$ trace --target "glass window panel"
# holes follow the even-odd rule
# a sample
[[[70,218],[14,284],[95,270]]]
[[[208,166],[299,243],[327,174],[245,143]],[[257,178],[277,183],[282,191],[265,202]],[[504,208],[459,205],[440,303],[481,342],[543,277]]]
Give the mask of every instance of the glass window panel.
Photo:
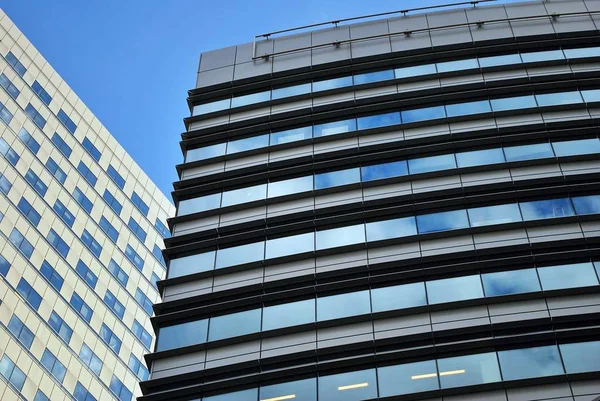
[[[314,137],[319,137],[332,135],[344,133],[354,131],[356,130],[356,119],[349,119],[347,120],[337,121],[315,125],[314,128]]]
[[[435,74],[437,73],[436,64],[429,64],[425,65],[421,65],[408,67],[400,68],[394,70],[396,79],[404,78],[408,78],[416,76],[420,76],[424,75]]]
[[[291,86],[281,88],[273,89],[272,94],[272,100],[283,98],[309,93],[311,92],[311,83],[302,84]]]
[[[574,197],[572,199],[577,215],[595,214],[600,213],[600,195],[589,195],[591,196]]]
[[[580,155],[600,153],[600,140],[596,138],[592,139],[580,140],[569,141],[553,142],[552,145],[557,157],[565,156]]]
[[[480,276],[478,275],[469,275],[471,276],[456,277],[452,278],[428,281],[426,283],[428,298],[430,304],[453,302],[480,298],[484,297]]]
[[[414,307],[426,305],[427,301],[425,289],[425,285],[422,281],[421,282],[413,283],[393,286],[389,287],[378,288],[371,290],[372,304],[373,312],[378,312],[392,310],[396,310]]]
[[[301,127],[278,132],[274,132],[270,134],[270,143],[272,146],[275,145],[299,141],[312,138],[312,126],[307,126],[305,127]]]
[[[194,149],[186,150],[186,162],[190,162],[207,159],[211,158],[225,155],[226,151],[226,143],[220,143],[208,146]]]
[[[423,234],[457,229],[470,227],[469,226],[466,210],[458,210],[454,211],[451,211],[417,216],[417,225],[419,234]]]
[[[269,101],[271,97],[271,90],[267,91],[238,96],[234,96],[231,103],[231,107],[233,108],[262,102]]]
[[[209,341],[213,341],[221,339],[234,337],[261,331],[261,315],[262,309],[254,309],[252,310],[244,311],[216,317],[211,317],[209,329]]]
[[[563,374],[564,372],[557,345],[550,346],[545,346],[522,349],[507,350],[498,352],[503,378],[505,380],[515,380],[556,375]]]
[[[408,160],[408,163],[410,174],[414,174],[445,170],[456,168],[456,163],[455,159],[454,154],[449,154],[447,155],[443,155],[435,156],[413,159]]]
[[[456,153],[456,158],[458,167],[469,167],[494,164],[506,162],[503,151],[500,147],[495,149],[490,149],[475,151]]]
[[[353,85],[353,79],[351,75],[346,77],[342,77],[336,78],[320,81],[313,82],[313,92],[315,92],[333,89],[347,87]]]
[[[491,112],[491,108],[489,100],[481,100],[483,101],[478,101],[461,103],[448,105],[446,107],[446,112],[448,117],[452,117],[469,115],[480,114],[488,112]]]
[[[214,268],[215,255],[215,251],[208,252],[184,257],[183,257],[170,260],[168,277],[171,278],[183,276],[200,272],[211,270]]]
[[[366,223],[366,236],[368,242],[394,238],[398,238],[417,234],[415,218],[411,215],[410,217],[388,220]]]
[[[224,99],[208,103],[196,105],[193,108],[193,114],[194,116],[218,111],[225,110],[230,108],[231,99],[227,98],[229,99]]]
[[[265,307],[263,310],[263,321],[262,330],[269,330],[315,322],[315,298],[306,300]]]
[[[257,399],[258,388],[252,388],[254,389],[249,389],[235,392],[231,393],[222,394],[213,396],[203,397],[201,401],[253,401]],[[199,401],[198,399],[193,401]]]
[[[584,102],[581,95],[578,91],[572,91],[570,92],[565,92],[544,94],[540,94],[536,95],[537,102],[540,107],[549,106],[560,105],[575,104]]]
[[[567,265],[553,266],[538,268],[538,272],[543,290],[547,291],[551,290],[573,288],[584,287],[598,285],[598,280],[592,263],[587,263],[571,264]]]
[[[232,154],[245,151],[248,151],[269,146],[269,134],[263,134],[265,135],[256,136],[237,140],[229,141],[227,145],[227,154]]]
[[[570,59],[577,58],[596,57],[600,57],[600,47],[590,47],[588,48],[565,49],[563,49],[564,55],[565,53],[566,58]]]
[[[268,240],[266,242],[266,258],[268,259],[314,251],[315,243],[314,232],[307,233]]]
[[[424,361],[384,367],[377,368],[379,390],[379,396],[382,397],[415,393],[439,389],[439,385],[437,373],[437,367],[435,361]]]
[[[522,220],[518,204],[509,204],[467,209],[471,225],[473,227],[502,224],[522,221]]]
[[[479,58],[479,63],[482,68],[488,67],[508,65],[516,64],[520,64],[522,62],[521,58],[519,54],[508,54],[510,55],[493,56],[489,57],[485,57]]]
[[[437,63],[437,68],[439,73],[447,72],[456,71],[479,68],[478,60],[476,58],[472,59],[460,60],[445,62]]]
[[[506,147],[504,149],[507,161],[511,162],[516,161],[535,160],[545,158],[550,158],[554,157],[554,153],[552,147],[549,143],[542,143],[540,144],[524,145],[520,146]]]
[[[512,110],[516,110],[532,108],[537,108],[537,103],[535,97],[532,95],[528,95],[524,96],[496,99],[491,99],[491,104],[493,112],[498,112]]]
[[[157,340],[157,351],[161,351],[171,349],[183,347],[195,344],[203,343],[206,341],[208,329],[208,319],[201,319],[203,320],[198,320],[160,328]]]
[[[246,203],[254,201],[266,199],[267,184],[262,184],[254,186],[247,187],[229,191],[223,192],[222,201],[222,207],[225,207],[240,204]]]
[[[183,200],[179,201],[178,206],[177,215],[180,216],[199,212],[209,210],[216,209],[220,207],[221,199],[221,193],[217,193],[196,198]]]
[[[446,388],[461,387],[471,385],[498,382],[501,378],[496,353],[491,352],[480,354],[463,356],[450,358],[438,359],[438,365],[441,388]]]
[[[318,393],[320,401],[358,401],[377,398],[377,386],[375,369],[369,369],[360,371],[340,373],[340,374],[319,377]]]
[[[590,102],[595,102],[600,101],[600,92],[599,88],[594,90],[589,90],[581,91],[581,93],[585,102],[589,103]]]
[[[408,175],[408,170],[407,161],[404,160],[395,162],[385,163],[361,167],[361,178],[363,182],[394,177]]]
[[[356,183],[360,182],[360,170],[358,167],[349,169],[317,174],[315,176],[315,189],[321,189]]]
[[[309,176],[301,177],[280,181],[270,182],[268,185],[268,193],[267,197],[270,198],[287,195],[300,193],[313,190],[313,175]]]
[[[317,394],[316,377],[307,379],[284,383],[260,387],[260,394],[259,401],[283,401],[292,399],[296,401],[317,401]]]
[[[343,246],[354,244],[363,243],[365,242],[365,229],[364,224],[358,224],[356,225],[343,227],[319,231],[316,234],[316,249],[320,250]]]
[[[394,112],[392,113],[381,114],[362,117],[359,117],[357,121],[359,130],[381,127],[392,125],[399,124],[401,123],[400,112]]]
[[[392,80],[395,78],[393,70],[386,70],[382,71],[377,71],[359,74],[354,75],[354,84],[357,85],[388,80]]]
[[[562,50],[553,50],[549,51],[545,51],[522,53],[521,55],[523,62],[527,63],[530,62],[534,62],[554,60],[564,59],[564,55]]]
[[[515,270],[483,274],[482,279],[486,297],[498,296],[516,294],[541,291],[536,269],[531,269]]]
[[[573,216],[574,212],[569,198],[565,198],[563,199],[556,199],[536,201],[526,202],[521,202],[519,203],[524,221],[561,217]]]
[[[264,240],[260,242],[254,243],[228,248],[218,250],[216,258],[216,269],[263,260],[264,258],[264,251],[265,245]]]
[[[593,342],[562,344],[559,345],[560,350],[567,374],[576,373],[598,371],[600,366],[600,341],[593,341]]]
[[[404,124],[414,122],[427,121],[435,119],[446,118],[445,110],[445,106],[435,106],[433,107],[424,108],[408,110],[403,110],[401,113],[401,119]]]
[[[368,290],[361,291],[353,292],[343,294],[321,297],[317,297],[317,317],[318,321],[323,321],[332,319],[336,319],[363,314],[368,314],[371,312],[370,299],[370,295]]]

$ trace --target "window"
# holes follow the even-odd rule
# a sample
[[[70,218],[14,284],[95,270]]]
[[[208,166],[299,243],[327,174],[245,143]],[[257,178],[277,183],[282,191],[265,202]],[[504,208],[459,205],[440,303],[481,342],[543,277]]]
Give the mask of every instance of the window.
[[[509,204],[483,207],[473,208],[467,210],[470,221],[472,227],[503,224],[522,221],[520,210],[518,205],[516,204]]]
[[[97,283],[97,277],[85,263],[80,260],[79,260],[76,266],[76,271],[86,282],[90,287],[95,288],[95,287]]]
[[[275,258],[290,255],[314,251],[314,232],[307,233],[279,238],[271,239],[266,241],[266,249],[265,258]]]
[[[315,307],[315,298],[306,300],[264,307],[263,312],[263,320],[262,329],[263,331],[298,325],[316,322]]]
[[[595,214],[600,213],[600,196],[596,195],[589,196],[573,197],[572,199],[577,215]]]
[[[479,354],[440,359],[438,359],[439,378],[441,384],[441,388],[447,388],[462,387],[470,385],[498,382],[501,378],[496,353],[485,353]],[[451,374],[455,372],[460,372],[460,374]]]
[[[425,288],[425,284],[421,281],[416,283],[405,284],[388,287],[371,289],[371,295],[373,312],[380,312],[389,310],[402,309],[426,305],[427,301]]]
[[[600,354],[600,341],[594,341],[592,342],[581,343],[563,344],[559,345],[560,350],[567,374],[598,371],[598,357]]]
[[[395,78],[399,79],[404,78],[411,78],[409,77],[428,75],[437,73],[437,69],[435,64],[428,64],[426,65],[422,65],[399,68],[394,70]]]
[[[110,384],[110,388],[117,396],[119,400],[124,401],[131,401],[133,395],[131,391],[113,374]]]
[[[32,344],[35,337],[32,331],[15,315],[13,315],[10,320],[8,326],[9,331],[18,339],[20,343],[24,345],[28,349],[30,349]]]
[[[198,105],[194,106],[192,115],[198,115],[205,114],[230,108],[231,99],[227,98],[229,99],[224,99],[208,103]]]
[[[0,138],[0,154],[2,154],[7,160],[11,165],[16,166],[17,163],[20,157],[8,144],[4,139]]]
[[[444,155],[435,156],[413,159],[409,160],[408,163],[410,174],[415,174],[431,172],[452,169],[456,168],[456,163],[455,159],[454,154],[450,154]]]
[[[259,242],[228,248],[218,250],[216,260],[216,268],[218,269],[236,265],[245,263],[249,263],[264,260],[264,254],[265,246],[264,242]]]
[[[12,113],[1,103],[0,104],[0,119],[7,125],[9,125],[13,117]]]
[[[414,393],[434,390],[439,389],[439,384],[437,376],[437,367],[435,361],[424,361],[377,368],[377,373],[379,388],[379,396],[384,397]]]
[[[122,319],[124,315],[125,311],[125,308],[122,303],[120,303],[110,290],[107,290],[104,299],[105,304],[118,316]]]
[[[408,169],[406,161],[400,161],[396,162],[393,162],[361,167],[361,178],[363,182],[381,179],[403,176],[408,174]]]
[[[85,137],[82,143],[83,146],[85,150],[89,153],[92,158],[98,162],[99,161],[101,157],[101,153],[93,143],[86,137]]]
[[[455,71],[471,69],[479,69],[479,64],[478,59],[475,58],[471,59],[460,60],[444,62],[437,63],[437,68],[440,73]]]
[[[222,206],[225,207],[245,203],[266,199],[267,193],[267,184],[261,184],[253,186],[223,192],[222,197]]]
[[[211,270],[215,267],[215,251],[207,252],[173,259],[169,261],[168,278],[178,277],[188,275],[199,272]]]
[[[81,239],[82,241],[94,255],[98,258],[100,257],[102,251],[102,247],[85,228],[82,234]]]
[[[515,64],[521,64],[522,62],[521,58],[519,54],[509,54],[507,55],[493,56],[487,57],[483,57],[479,58],[479,62],[482,68],[499,66]]]
[[[208,319],[203,319],[170,326],[162,327],[159,329],[157,341],[157,351],[179,348],[195,344],[206,342],[208,327]]]
[[[467,276],[428,281],[426,283],[428,298],[430,304],[434,304],[461,301],[472,299],[483,298],[484,296],[481,280],[479,275],[470,275],[472,276]]]
[[[318,379],[318,391],[319,399],[330,401],[358,401],[377,398],[377,386],[375,369],[370,369],[361,371],[347,372],[326,376],[320,376]]]
[[[318,321],[336,319],[363,314],[368,314],[371,312],[370,299],[370,295],[368,290],[364,290],[362,291],[352,292],[348,293],[317,298],[317,317]]]
[[[319,137],[332,135],[355,131],[357,128],[355,119],[349,119],[347,120],[337,121],[328,123],[318,124],[314,126],[314,137]]]
[[[99,376],[102,369],[103,363],[93,351],[84,343],[80,351],[79,356],[88,367],[98,376]]]
[[[149,350],[152,342],[152,338],[150,334],[143,327],[137,320],[134,320],[133,327],[132,325],[132,330],[137,339],[141,341],[144,346]]]
[[[552,50],[550,51],[543,51],[522,53],[521,56],[524,63],[545,61],[556,60],[565,58],[562,50]]]
[[[566,198],[562,199],[554,199],[537,201],[527,202],[520,202],[520,206],[524,220],[527,221],[560,217],[573,216],[574,212],[570,199]]]
[[[190,214],[218,208],[220,207],[221,201],[221,193],[218,193],[209,195],[191,199],[187,199],[179,201],[178,204],[177,214],[178,216]]]
[[[33,247],[29,241],[14,227],[9,237],[9,239],[14,246],[18,248],[21,253],[28,259],[30,258],[33,252]]]
[[[160,281],[160,277],[155,273],[153,271],[151,277],[151,282],[153,286],[157,291],[158,289],[158,287],[157,282]]]
[[[316,232],[316,250],[320,250],[349,245],[363,243],[365,242],[365,228],[364,224],[358,224],[356,225],[343,227],[319,231]]]
[[[45,89],[41,86],[37,80],[31,85],[33,90],[43,102],[47,105],[49,105],[52,99],[52,98]]]
[[[71,306],[81,315],[86,322],[90,323],[93,313],[92,309],[85,302],[75,291],[72,295],[70,302]]]
[[[493,112],[499,112],[513,110],[521,110],[533,108],[537,108],[537,101],[533,95],[528,95],[524,96],[496,99],[491,99],[491,104]]]
[[[554,106],[571,104],[584,103],[580,92],[576,91],[572,91],[570,92],[553,93],[545,94],[541,94],[535,95],[537,102],[540,107],[550,106]]]
[[[468,219],[466,210],[457,210],[455,211],[451,211],[417,216],[417,225],[419,234],[431,233],[450,230],[465,228],[469,227]]]
[[[582,155],[600,153],[600,141],[596,138],[594,139],[567,141],[553,142],[552,146],[555,152],[556,156],[560,157],[564,157],[576,155]]]
[[[122,206],[110,192],[107,188],[103,194],[103,198],[108,204],[118,216],[121,212],[122,208]]]
[[[0,275],[3,275],[1,276],[6,277],[10,268],[10,264],[1,254],[0,256]]]
[[[60,291],[64,283],[64,280],[58,272],[45,260],[44,260],[40,269],[41,274],[46,278],[57,291]]]
[[[64,184],[66,179],[66,174],[51,157],[46,161],[46,166],[48,169],[58,181],[62,184]]]
[[[311,92],[311,83],[301,84],[297,85],[280,88],[274,89],[272,91],[272,100],[283,98],[309,93]]]
[[[25,384],[26,377],[22,370],[18,368],[10,358],[5,354],[0,361],[0,374],[13,386],[20,392]]]
[[[313,190],[313,175],[307,176],[290,179],[286,180],[271,182],[268,185],[268,192],[267,197],[271,198],[288,195],[311,191]]]
[[[373,222],[366,223],[366,236],[368,242],[404,237],[417,234],[415,218],[412,216],[409,217]]]
[[[133,354],[131,354],[128,363],[129,368],[135,373],[140,381],[144,381],[148,379],[149,377],[149,373],[147,369],[142,363],[141,361],[136,358]]]
[[[382,71],[378,71],[370,72],[359,74],[355,74],[353,78],[354,80],[354,85],[358,85],[395,79],[394,70],[384,70]]]
[[[152,309],[153,302],[138,288],[137,288],[135,296],[136,301],[140,304],[148,315],[152,316],[153,314],[153,307]]]
[[[95,186],[97,179],[96,175],[91,171],[83,161],[80,161],[78,166],[77,168],[78,170],[81,174],[91,186]]]
[[[186,153],[185,160],[187,163],[195,161],[202,160],[225,155],[226,151],[226,143],[218,143],[220,144],[211,145],[204,147],[193,149],[188,150]]]
[[[261,309],[254,309],[210,318],[210,327],[208,340],[211,341],[243,335],[260,331],[261,325]]]
[[[8,180],[3,174],[0,174],[0,192],[1,192],[6,195],[9,193],[11,188],[12,188],[12,184]]]
[[[31,151],[32,153],[37,154],[40,148],[39,144],[33,137],[25,128],[21,128],[18,134],[19,137]]]
[[[17,206],[19,210],[29,221],[33,225],[37,227],[40,221],[41,217],[40,215],[23,196],[18,203]]]
[[[46,123],[46,121],[38,111],[29,103],[25,108],[25,112],[33,121],[40,129],[43,129]]]
[[[144,242],[147,236],[147,234],[142,228],[132,217],[131,216],[128,222],[128,226],[142,243]]]
[[[107,174],[120,189],[123,189],[125,185],[125,180],[117,171],[112,165],[109,165],[107,169]]]
[[[500,296],[523,293],[541,291],[541,289],[536,269],[525,269],[521,270],[507,271],[483,274],[482,279],[486,297]]]
[[[17,291],[29,304],[33,308],[37,311],[41,303],[42,298],[34,288],[23,278],[21,278],[17,286]]]
[[[120,350],[121,345],[121,341],[103,322],[100,332],[100,336],[103,340],[114,352],[118,354]]]
[[[66,242],[51,228],[47,237],[48,242],[52,245],[57,252],[65,258],[66,258],[70,250],[70,249]]]
[[[488,165],[505,162],[505,158],[502,149],[499,148],[495,149],[491,149],[467,152],[456,153],[457,164],[459,168],[471,167],[475,166]]]
[[[153,254],[157,259],[163,267],[166,267],[166,263],[163,257],[161,249],[155,244],[152,251]]]
[[[423,108],[419,109],[407,110],[403,110],[401,113],[402,120],[405,124],[413,122],[426,121],[437,119],[445,118],[446,116],[445,110],[444,106],[435,106],[433,107]]]
[[[42,365],[61,383],[62,383],[65,377],[66,373],[66,369],[64,365],[55,357],[55,355],[46,348],[42,356],[41,361]]]
[[[75,124],[67,115],[62,109],[60,109],[57,115],[58,120],[61,121],[70,133],[73,134],[75,133],[77,127]]]
[[[119,233],[109,221],[103,216],[102,216],[100,220],[99,225],[106,235],[114,242],[116,242],[118,238]]]
[[[97,401],[79,381],[78,381],[73,394],[76,401]]]
[[[112,259],[111,259],[108,265],[108,269],[115,278],[125,287],[126,287],[128,280],[128,276],[120,266]]]
[[[491,112],[491,106],[489,100],[484,100],[480,101],[477,101],[446,105],[446,112],[448,117],[454,117],[486,113]]]
[[[315,189],[321,189],[351,184],[360,182],[360,168],[352,168],[350,169],[342,170],[317,174],[316,173],[314,179],[315,181]]]
[[[362,117],[358,117],[357,124],[359,130],[382,127],[387,126],[399,124],[401,123],[401,117],[399,112],[393,112],[391,113],[381,114]]]
[[[498,356],[504,380],[515,380],[556,375],[565,373],[564,371],[558,349],[559,348],[555,345],[530,348],[499,351]]]
[[[26,174],[25,178],[30,185],[35,189],[38,194],[43,197],[46,193],[47,191],[47,187],[39,177],[30,169],[29,169]]]
[[[543,290],[545,291],[570,288],[583,287],[598,285],[598,279],[595,273],[593,263],[587,263],[571,264],[567,265],[551,266],[538,268],[538,272]]]
[[[74,223],[75,219],[73,215],[60,200],[57,199],[53,207],[53,209],[66,225],[72,228]]]
[[[166,224],[162,223],[158,218],[155,221],[155,227],[159,233],[163,238],[170,238],[171,234],[169,230],[165,225]]]
[[[316,92],[351,86],[353,85],[353,76],[348,76],[346,77],[341,77],[325,80],[313,82],[313,92]]]
[[[144,216],[147,216],[149,211],[149,207],[147,205],[135,191],[134,191],[131,198],[134,205]]]
[[[72,335],[72,329],[63,321],[64,320],[55,313],[53,310],[48,322],[51,327],[65,342],[69,343]]]
[[[130,260],[139,271],[143,271],[144,261],[130,245],[128,244],[126,248],[125,253],[126,257]]]
[[[38,389],[35,396],[33,401],[50,401],[50,400],[42,391]]]
[[[12,98],[16,100],[20,93],[20,92],[12,83],[4,73],[3,73],[1,74],[0,75],[0,86],[2,86],[9,94]]]
[[[312,138],[313,131],[312,126],[306,126],[304,127],[295,128],[282,131],[274,132],[270,133],[270,143],[272,146],[280,144],[289,143],[303,140]]]
[[[73,191],[73,195],[75,199],[79,204],[88,214],[92,212],[93,204],[84,194],[77,186]]]
[[[270,91],[265,91],[263,92],[253,93],[251,94],[238,96],[234,96],[232,100],[231,107],[233,108],[261,102],[265,102],[270,100],[271,95]]]
[[[72,150],[70,146],[61,138],[59,134],[55,132],[51,138],[52,142],[58,149],[66,158],[69,158],[72,152]]]
[[[23,76],[27,70],[21,62],[15,57],[13,53],[9,51],[5,58],[8,64],[12,66],[20,76]]]
[[[525,145],[520,146],[508,147],[504,148],[505,155],[507,161],[512,162],[517,161],[534,160],[546,158],[550,158],[554,157],[554,153],[550,144],[548,143],[543,143],[539,144]]]

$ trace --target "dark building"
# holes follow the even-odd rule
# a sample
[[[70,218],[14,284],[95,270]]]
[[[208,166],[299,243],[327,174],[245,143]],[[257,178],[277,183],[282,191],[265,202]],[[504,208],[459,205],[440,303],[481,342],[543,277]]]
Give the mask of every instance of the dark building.
[[[497,5],[467,4],[446,9],[389,14],[368,22],[348,21],[300,32],[275,33],[248,43],[202,54],[196,88],[188,92],[191,111],[180,145],[186,160],[177,167],[181,179],[173,185],[178,214],[169,221],[173,236],[167,239],[168,278],[158,283],[162,297],[152,320],[157,336],[155,351],[147,356],[151,378],[143,383],[141,400],[264,401],[453,400],[468,401],[593,400],[600,394],[600,249],[600,126],[600,1],[555,0]]]

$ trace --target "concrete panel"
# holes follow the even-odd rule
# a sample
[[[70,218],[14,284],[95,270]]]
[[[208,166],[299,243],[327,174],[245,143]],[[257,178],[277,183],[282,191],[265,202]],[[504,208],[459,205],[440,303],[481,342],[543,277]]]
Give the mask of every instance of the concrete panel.
[[[236,53],[237,46],[228,47],[202,53],[200,63],[200,67],[199,71],[203,71],[230,66],[235,63]]]
[[[234,77],[234,66],[228,66],[227,67],[223,67],[200,72],[199,72],[197,76],[196,87],[199,88],[232,81]]]
[[[312,33],[312,42],[313,46],[324,45],[329,45],[319,48],[312,49],[312,64],[315,65],[324,64],[343,60],[347,60],[351,58],[350,43],[343,43],[338,46],[331,45],[335,42],[349,40],[350,38],[350,30],[349,26],[339,26],[333,28],[317,31]]]

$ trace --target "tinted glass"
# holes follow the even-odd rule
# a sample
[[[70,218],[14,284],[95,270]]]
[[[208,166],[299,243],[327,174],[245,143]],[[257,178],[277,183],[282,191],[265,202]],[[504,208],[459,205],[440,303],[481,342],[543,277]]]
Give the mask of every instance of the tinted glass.
[[[479,58],[479,63],[482,68],[488,67],[508,65],[515,64],[519,64],[522,62],[519,54],[508,54],[510,55],[493,56],[489,57],[485,57]]]
[[[439,384],[437,374],[437,367],[435,361],[425,361],[392,366],[380,367],[377,369],[379,389],[379,396],[384,397],[398,395],[415,393],[439,389]]]
[[[550,51],[545,51],[522,53],[521,55],[523,62],[527,63],[528,62],[533,62],[546,61],[553,60],[564,59],[564,55],[562,50],[552,50]]]
[[[227,154],[232,154],[240,152],[247,151],[267,147],[269,144],[269,137],[268,133],[263,135],[257,136],[231,141],[229,141],[227,145]]]
[[[468,59],[464,60],[460,60],[438,63],[437,64],[437,68],[439,73],[446,72],[463,70],[479,68],[479,64],[477,59]]]
[[[498,352],[503,378],[505,380],[515,380],[556,375],[564,373],[557,345],[502,351]]]
[[[263,91],[265,92],[254,93],[246,95],[238,96],[234,96],[231,103],[231,107],[239,107],[243,106],[262,102],[269,101],[271,96],[271,91]]]
[[[217,193],[197,198],[183,200],[178,203],[177,215],[180,216],[199,212],[209,210],[216,209],[220,207],[221,199],[221,193]]]
[[[408,175],[408,169],[407,162],[403,160],[403,161],[394,162],[365,166],[361,167],[361,178],[363,182],[394,177]]]
[[[446,118],[445,110],[444,106],[435,106],[433,107],[424,108],[409,110],[403,110],[401,113],[402,122],[406,124],[411,122],[426,121],[435,119]]]
[[[371,292],[372,304],[373,312],[377,312],[402,309],[420,306],[427,304],[425,289],[425,284],[421,282],[407,284],[373,289]]]
[[[323,376],[319,377],[318,393],[320,401],[356,401],[365,400],[377,397],[377,386],[375,369],[370,369],[361,371],[349,372],[327,376]]]
[[[576,373],[598,371],[600,364],[600,341],[594,341],[594,342],[563,344],[559,345],[560,350],[564,364],[567,373]]]
[[[600,153],[600,140],[596,138],[592,139],[571,141],[553,142],[552,146],[555,152],[556,156],[566,156],[579,155]]]
[[[424,75],[435,74],[437,73],[436,64],[429,64],[423,65],[400,68],[394,70],[396,78],[400,79],[401,78],[408,78],[416,76],[420,76]]]
[[[315,178],[315,189],[320,189],[338,186],[351,184],[360,182],[360,168],[352,168],[350,169],[342,170],[324,173],[316,174],[314,180]]]
[[[183,347],[191,345],[205,342],[207,337],[208,325],[208,318],[176,325],[160,328],[157,340],[157,351]]]
[[[557,199],[537,201],[527,202],[520,202],[520,206],[523,218],[526,221],[541,219],[570,216],[575,215],[571,204],[570,199],[566,198],[567,199]]]
[[[378,71],[359,74],[354,75],[354,84],[357,85],[394,79],[394,70],[385,70],[383,71]]]
[[[225,207],[260,200],[266,199],[267,186],[266,184],[254,185],[256,186],[247,187],[229,191],[223,192],[222,199],[222,207]]]
[[[488,165],[505,162],[504,154],[501,148],[491,149],[476,151],[457,153],[456,156],[458,167],[471,167],[475,166]]]
[[[293,142],[312,138],[312,126],[307,126],[278,132],[270,133],[270,143],[272,146],[275,145]]]
[[[492,111],[491,110],[490,102],[487,100],[478,101],[470,102],[448,105],[446,107],[446,112],[448,117],[452,117],[468,115],[480,114]]]
[[[231,99],[224,99],[208,103],[197,105],[193,107],[192,115],[197,115],[209,113],[227,109],[230,108]]]
[[[371,312],[369,291],[367,290],[360,291],[317,298],[317,317],[318,321],[322,321],[364,314],[368,314]]]
[[[589,103],[590,102],[595,102],[600,101],[600,90],[596,89],[595,90],[591,90],[581,91],[582,96],[585,102]]]
[[[496,112],[511,110],[517,110],[524,109],[533,108],[537,107],[537,103],[535,97],[532,95],[527,95],[525,96],[521,96],[508,98],[496,99],[491,99],[492,110]]]
[[[304,94],[311,92],[311,82],[303,84],[274,89],[272,91],[272,100],[283,98]]]
[[[260,395],[259,400],[264,401],[283,401],[292,399],[296,401],[317,401],[317,391],[316,378],[310,378],[308,379],[260,387]]]
[[[207,159],[224,155],[226,151],[226,143],[221,143],[217,144],[199,148],[191,149],[186,152],[186,162],[190,162],[194,161]]]
[[[595,214],[600,213],[600,195],[589,195],[591,196],[573,197],[572,199],[577,215]]]
[[[199,272],[211,270],[214,268],[215,256],[215,251],[208,252],[179,258],[170,260],[169,267],[168,277],[171,278],[183,276]]]
[[[313,82],[313,92],[328,90],[337,88],[341,88],[353,85],[353,80],[352,76],[346,76],[348,77],[343,77]]]
[[[356,225],[326,230],[317,231],[316,236],[316,249],[319,250],[354,244],[363,243],[365,242],[365,228],[363,224]]]
[[[481,298],[484,297],[480,276],[478,275],[470,275],[472,276],[467,276],[444,279],[429,281],[427,281],[426,285],[429,303],[432,304],[452,302]]]
[[[501,380],[496,353],[486,353],[480,354],[440,359],[438,361],[438,365],[441,388],[448,388],[487,383],[496,382]]]
[[[263,321],[262,330],[269,330],[315,322],[315,298],[301,301],[288,303],[278,305],[265,307],[263,310]]]
[[[502,224],[514,222],[522,221],[519,206],[516,204],[509,204],[475,208],[468,209],[468,213],[471,225],[473,227]]]
[[[218,250],[216,260],[216,268],[221,268],[263,260],[264,258],[264,254],[265,242],[258,242],[240,246]]]
[[[574,264],[558,266],[553,266],[538,268],[538,272],[543,290],[547,291],[551,290],[582,287],[598,285],[598,279],[594,270],[592,263],[581,263],[577,264]]]
[[[366,234],[368,242],[394,238],[398,238],[417,234],[415,218],[411,216],[403,218],[367,223],[366,226]]]
[[[540,107],[558,105],[575,104],[584,102],[581,95],[578,91],[574,91],[570,92],[566,92],[545,94],[540,94],[536,95],[536,99]]]
[[[415,174],[451,169],[456,168],[456,162],[453,154],[449,154],[447,155],[443,155],[414,159],[408,161],[409,170],[411,174]]]
[[[392,113],[382,114],[362,117],[358,118],[358,128],[359,130],[393,125],[401,123],[400,112],[394,112]]]
[[[243,335],[251,333],[259,332],[261,328],[261,309],[256,309],[252,310],[246,311],[220,316],[210,318],[209,341],[211,341]]]
[[[571,59],[574,58],[596,57],[600,57],[600,47],[589,47],[591,48],[568,49],[564,49],[563,51],[566,57]]]
[[[313,190],[313,176],[306,176],[287,180],[271,182],[268,185],[268,198],[300,193]]]
[[[509,147],[505,147],[504,150],[506,156],[506,160],[510,162],[516,161],[532,160],[555,157],[551,145],[548,143],[542,143],[540,144],[525,145],[519,146]]]
[[[492,273],[482,274],[482,279],[485,292],[485,296],[490,297],[540,291],[541,289],[536,269],[527,269]]]
[[[356,130],[356,120],[354,119],[345,120],[332,122],[320,124],[314,126],[314,137],[318,137],[344,133],[354,131]]]
[[[469,227],[466,210],[458,210],[452,211],[417,216],[417,225],[419,234],[431,233],[435,232],[451,230]]]
[[[315,243],[314,232],[309,232],[309,233],[273,239],[266,241],[266,257],[267,259],[314,251]]]

